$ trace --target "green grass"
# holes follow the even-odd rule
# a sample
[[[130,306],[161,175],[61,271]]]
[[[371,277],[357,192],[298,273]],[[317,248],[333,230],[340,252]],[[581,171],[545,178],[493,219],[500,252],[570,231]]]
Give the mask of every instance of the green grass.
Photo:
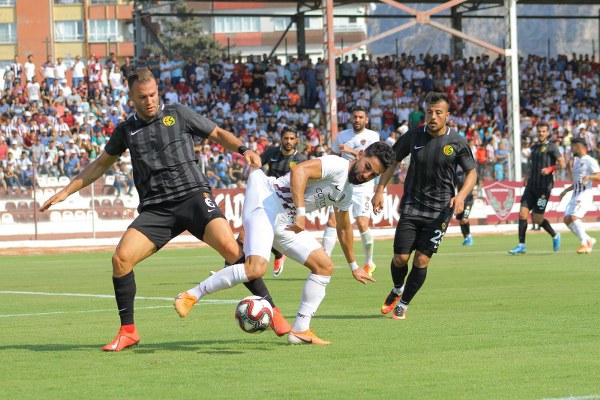
[[[142,338],[139,348],[118,353],[103,353],[99,348],[113,338],[119,324],[112,292],[110,253],[13,257],[3,257],[0,261],[0,399],[107,399],[111,398],[160,399],[257,399],[261,398],[336,399],[534,399],[600,395],[600,251],[587,256],[574,254],[577,244],[574,235],[563,233],[563,249],[552,254],[549,236],[529,234],[527,255],[511,256],[505,252],[516,244],[515,235],[475,237],[475,247],[463,248],[459,237],[447,237],[432,261],[426,284],[412,303],[405,321],[395,321],[379,314],[379,306],[391,288],[389,269],[391,241],[376,242],[377,282],[364,287],[352,279],[338,247],[333,260],[340,266],[327,290],[327,296],[312,324],[319,336],[333,341],[332,346],[288,346],[285,339],[268,332],[256,335],[245,334],[234,324],[234,304],[201,304],[185,320],[177,317],[168,300],[136,300],[136,322]],[[165,249],[136,267],[138,297],[171,297],[192,286],[222,263],[212,249]],[[267,284],[283,312],[292,322],[308,270],[288,260],[281,278],[267,277]],[[110,295],[105,298],[9,294],[5,291],[96,294]],[[210,299],[237,300],[248,294],[242,285],[213,295]]]

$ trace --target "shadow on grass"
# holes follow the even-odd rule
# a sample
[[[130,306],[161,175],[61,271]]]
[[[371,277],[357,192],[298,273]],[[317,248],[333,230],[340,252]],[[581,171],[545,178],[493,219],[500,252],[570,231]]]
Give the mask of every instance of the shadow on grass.
[[[204,341],[189,341],[153,343],[142,343],[138,346],[126,349],[124,351],[139,354],[149,354],[162,351],[193,351],[205,354],[244,354],[250,351],[263,351],[274,350],[275,347],[286,345],[287,347],[287,342],[280,342],[275,340],[271,343],[259,343],[249,340],[206,340]],[[13,345],[0,345],[0,352],[12,350],[24,350],[38,352],[88,351],[93,350],[101,351],[102,344],[65,344],[55,343],[53,344],[35,344]],[[236,350],[237,346],[241,350]]]

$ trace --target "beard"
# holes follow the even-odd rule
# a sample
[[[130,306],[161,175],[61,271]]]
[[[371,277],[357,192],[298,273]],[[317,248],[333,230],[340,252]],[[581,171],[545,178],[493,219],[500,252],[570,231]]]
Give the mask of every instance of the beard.
[[[359,175],[357,172],[357,166],[355,162],[354,164],[349,171],[348,175],[348,179],[350,183],[355,185],[364,183],[364,181],[363,181],[358,177]]]

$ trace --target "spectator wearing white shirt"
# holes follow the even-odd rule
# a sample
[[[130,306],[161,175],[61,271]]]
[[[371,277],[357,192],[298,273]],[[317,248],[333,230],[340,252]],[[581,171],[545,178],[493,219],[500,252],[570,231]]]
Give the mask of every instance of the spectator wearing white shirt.
[[[66,64],[64,63],[62,58],[58,56],[57,61],[57,62],[54,68],[55,74],[55,78],[58,82],[60,84],[64,86],[67,84],[66,74],[67,68]]]
[[[73,63],[71,68],[72,72],[72,82],[73,86],[77,88],[79,84],[79,82],[83,82],[85,77],[86,68],[79,55],[76,55],[75,60]]]
[[[33,62],[33,54],[32,56],[31,54],[27,56],[27,60],[24,65],[23,67],[26,79],[26,82],[31,82],[33,77],[35,76],[35,65]]]

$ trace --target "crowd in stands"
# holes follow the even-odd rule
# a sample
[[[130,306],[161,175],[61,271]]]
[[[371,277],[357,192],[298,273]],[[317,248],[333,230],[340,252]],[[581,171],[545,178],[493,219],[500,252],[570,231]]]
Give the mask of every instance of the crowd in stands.
[[[120,59],[112,53],[105,61],[93,54],[87,61],[78,56],[73,60],[49,59],[38,65],[31,54],[23,64],[18,56],[3,71],[0,87],[0,189],[9,194],[26,192],[36,187],[35,176],[74,177],[100,153],[117,125],[135,110],[128,96],[127,75],[136,67],[147,67],[156,75],[163,104],[181,103],[210,118],[224,128],[241,137],[248,147],[260,153],[268,146],[277,145],[284,125],[296,128],[301,138],[297,149],[311,159],[329,152],[330,137],[326,134],[324,112],[326,101],[324,85],[327,65],[320,57],[316,61],[306,56],[291,57],[284,64],[280,58],[254,57],[184,59],[180,54],[171,59],[153,54],[140,58],[135,64],[127,57]],[[508,179],[508,166],[512,161],[512,133],[507,131],[506,88],[503,59],[485,55],[451,59],[448,55],[426,54],[413,55],[344,56],[336,61],[339,130],[349,127],[351,107],[359,105],[369,109],[370,128],[380,132],[382,140],[392,143],[407,130],[423,123],[425,94],[432,90],[445,91],[451,98],[450,127],[468,139],[476,159],[480,180]],[[570,141],[572,137],[584,137],[593,156],[598,156],[598,90],[600,65],[593,56],[573,54],[552,59],[532,54],[520,59],[521,129],[521,162],[525,172],[530,146],[536,142],[535,124],[542,120],[550,123],[552,135],[568,162],[571,158]],[[246,173],[243,158],[207,141],[197,141],[198,161],[215,188],[243,187]],[[129,155],[125,153],[111,171],[117,195],[132,195],[133,185]],[[569,170],[558,172],[558,179],[569,179]],[[403,165],[395,179],[401,183],[405,169]]]

